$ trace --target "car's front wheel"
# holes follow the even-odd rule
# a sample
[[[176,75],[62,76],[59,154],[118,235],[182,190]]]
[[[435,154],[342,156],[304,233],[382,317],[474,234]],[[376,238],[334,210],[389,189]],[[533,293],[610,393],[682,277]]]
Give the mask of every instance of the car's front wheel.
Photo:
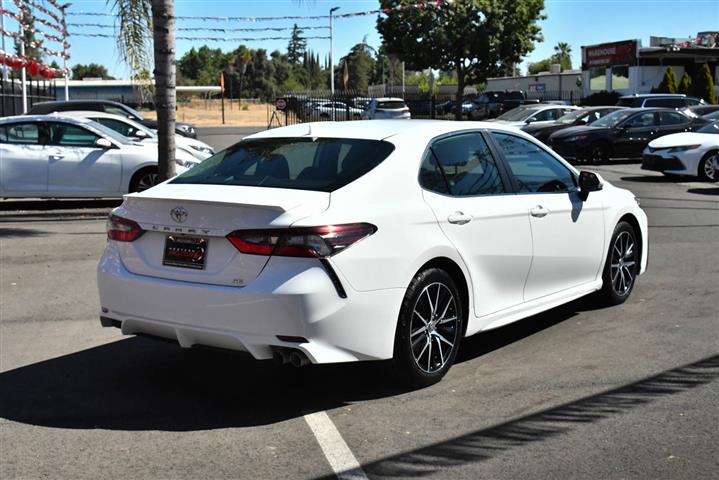
[[[640,265],[640,259],[637,238],[638,233],[628,222],[622,221],[617,224],[612,237],[602,276],[603,286],[599,293],[600,302],[607,305],[617,305],[625,302],[633,289]]]
[[[719,151],[714,151],[706,154],[700,162],[698,172],[700,179],[704,181],[715,182],[719,180]]]
[[[460,296],[454,281],[447,272],[438,268],[430,268],[421,272],[412,280],[402,303],[395,340],[394,355],[394,364],[402,382],[412,387],[424,387],[438,382],[448,371],[455,359],[463,332],[464,313]]]

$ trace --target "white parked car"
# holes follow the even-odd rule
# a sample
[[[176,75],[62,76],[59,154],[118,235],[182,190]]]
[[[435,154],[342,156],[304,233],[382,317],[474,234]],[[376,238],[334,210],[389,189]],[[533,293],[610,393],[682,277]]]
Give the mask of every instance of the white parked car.
[[[362,110],[358,108],[349,106],[342,102],[320,102],[313,106],[316,117],[314,118],[332,119],[333,111],[334,108],[334,119],[339,120],[347,120],[348,114],[350,119],[361,119]]]
[[[663,136],[652,141],[648,144],[643,153],[642,169],[662,172],[669,175],[679,175],[698,176],[701,180],[714,182],[719,181],[719,121],[715,121],[704,126],[695,132],[684,132]]]
[[[568,113],[578,109],[579,107],[568,105],[540,104],[526,105],[520,106],[508,111],[491,121],[500,124],[521,127],[529,124],[538,125],[552,123]]]
[[[128,195],[108,220],[108,242],[98,268],[102,325],[120,327],[124,334],[147,334],[176,340],[183,347],[203,345],[250,352],[255,358],[302,364],[393,359],[404,381],[417,386],[436,382],[449,370],[463,337],[510,323],[594,292],[608,305],[625,302],[647,264],[647,219],[631,192],[616,187],[590,172],[580,172],[529,135],[494,123],[384,120],[378,121],[300,124],[254,134],[181,175],[142,193]]]
[[[128,138],[145,143],[157,143],[157,131],[149,128],[124,116],[115,114],[95,111],[68,111],[59,113],[56,115],[67,116],[77,118],[86,118],[92,120],[105,126]],[[176,150],[182,150],[200,160],[204,160],[215,153],[213,148],[207,144],[199,140],[175,133]]]
[[[144,144],[132,141],[110,129],[88,119],[39,115],[0,118],[0,198],[19,197],[118,197],[126,193],[146,189],[157,183],[157,148],[152,144]],[[188,154],[177,151],[177,172],[181,173],[198,164],[199,160]]]
[[[362,118],[371,120],[380,119],[411,119],[411,113],[409,108],[403,99],[399,98],[384,97],[380,98],[372,99],[365,109],[362,114]]]

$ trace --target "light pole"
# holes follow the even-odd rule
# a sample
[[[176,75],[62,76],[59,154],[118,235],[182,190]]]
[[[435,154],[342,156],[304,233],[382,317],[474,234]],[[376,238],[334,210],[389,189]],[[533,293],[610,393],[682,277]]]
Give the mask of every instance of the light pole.
[[[333,51],[333,26],[332,22],[333,18],[333,13],[341,8],[339,6],[335,6],[330,9],[329,14],[329,25],[330,47],[329,53],[330,65],[330,81],[331,85],[332,107],[332,118],[333,122],[335,119],[334,96],[335,92],[334,83],[334,74]]]

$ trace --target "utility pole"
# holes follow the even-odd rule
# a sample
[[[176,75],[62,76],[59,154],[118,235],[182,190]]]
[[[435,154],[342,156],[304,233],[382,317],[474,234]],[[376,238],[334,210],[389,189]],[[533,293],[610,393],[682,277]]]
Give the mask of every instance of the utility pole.
[[[3,64],[3,70],[2,79],[7,82],[8,79],[8,69],[7,65]],[[6,47],[5,35],[2,32],[2,48],[3,52],[7,52]],[[0,15],[0,30],[5,31],[4,26],[4,15]],[[4,5],[3,0],[0,0],[0,9],[4,10]]]
[[[329,53],[330,67],[330,82],[331,86],[332,106],[332,120],[335,121],[334,95],[335,95],[334,78],[333,48],[333,13],[341,8],[336,6],[330,9],[329,14],[329,25],[330,47]]]
[[[67,32],[66,13],[66,9],[70,6],[69,2],[61,7],[62,17],[63,39],[63,58],[64,80],[64,97],[65,101],[69,101],[69,78],[67,60],[68,56],[67,49]]]
[[[27,96],[26,73],[26,68],[24,65],[21,69],[21,77],[22,99],[22,109],[23,113],[27,112]],[[22,23],[20,23],[20,55],[24,60],[25,56],[25,39],[24,28]],[[25,18],[23,15],[21,18]]]

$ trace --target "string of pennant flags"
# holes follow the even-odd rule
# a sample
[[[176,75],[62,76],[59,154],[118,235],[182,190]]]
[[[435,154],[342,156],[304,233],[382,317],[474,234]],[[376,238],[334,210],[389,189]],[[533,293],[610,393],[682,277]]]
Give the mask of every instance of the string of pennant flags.
[[[267,16],[251,17],[229,16],[175,16],[176,20],[220,21],[253,22],[275,21],[290,20],[316,20],[329,19],[331,15],[289,15],[287,16]],[[332,18],[337,19],[371,15],[386,14],[390,14],[408,10],[438,7],[452,2],[449,0],[430,0],[432,1],[419,2],[412,4],[405,4],[394,7],[357,12],[344,13],[332,15]],[[69,11],[67,15],[78,16],[115,17],[113,13],[81,11]]]
[[[260,27],[256,28],[252,27],[240,28],[228,28],[206,27],[177,27],[176,31],[198,31],[221,32],[249,32],[284,31],[293,30],[295,27]],[[115,25],[91,23],[78,23],[70,22],[66,24],[70,27],[94,27],[102,29],[110,29],[117,30]],[[297,29],[304,31],[305,30],[328,30],[330,26],[297,26]]]
[[[231,41],[238,42],[261,41],[282,40],[289,40],[293,37],[281,36],[283,37],[250,37],[246,38],[242,37],[215,37],[193,36],[175,36],[176,40],[185,40],[198,41],[227,42]],[[87,37],[116,38],[116,35],[103,33],[70,33],[69,36]],[[304,36],[303,39],[329,39],[329,36]]]

